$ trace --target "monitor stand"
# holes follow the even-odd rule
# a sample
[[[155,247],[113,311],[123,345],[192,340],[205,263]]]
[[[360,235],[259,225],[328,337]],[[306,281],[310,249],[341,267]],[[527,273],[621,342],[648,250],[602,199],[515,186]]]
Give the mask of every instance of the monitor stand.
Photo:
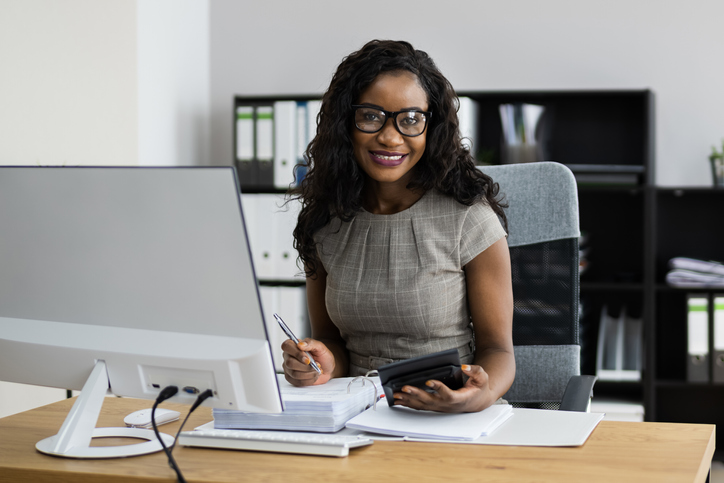
[[[95,428],[104,399],[108,391],[109,385],[105,362],[99,359],[77,399],[65,420],[58,434],[42,440],[36,444],[36,449],[43,453],[59,457],[76,458],[115,458],[142,455],[160,451],[163,449],[153,430],[123,427],[109,428]],[[116,437],[143,439],[148,441],[140,443],[121,446],[90,446],[91,438]],[[174,438],[168,434],[159,433],[168,448],[173,444]]]

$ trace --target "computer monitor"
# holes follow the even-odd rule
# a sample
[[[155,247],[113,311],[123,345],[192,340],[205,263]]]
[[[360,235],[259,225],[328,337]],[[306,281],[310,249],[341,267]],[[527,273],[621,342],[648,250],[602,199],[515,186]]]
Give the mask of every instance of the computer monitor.
[[[213,407],[258,412],[281,412],[282,406],[243,219],[235,170],[231,167],[0,167],[0,380],[69,389],[83,390],[58,435],[38,443],[38,451],[69,457],[113,457],[159,450],[158,441],[146,434],[93,429],[107,390],[118,396],[155,399],[162,388],[174,384],[180,391],[171,401],[192,404],[199,393],[211,388],[213,396],[204,403]],[[124,449],[88,447],[93,436],[126,435],[150,440]]]

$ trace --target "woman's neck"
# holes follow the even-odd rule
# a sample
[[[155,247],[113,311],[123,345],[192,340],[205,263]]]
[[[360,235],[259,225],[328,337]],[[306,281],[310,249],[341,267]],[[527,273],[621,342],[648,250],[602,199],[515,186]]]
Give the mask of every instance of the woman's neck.
[[[424,194],[424,190],[412,190],[405,188],[401,189],[397,186],[385,186],[378,183],[374,185],[368,182],[363,192],[363,200],[362,204],[365,210],[373,214],[393,214],[398,213],[407,209],[417,202]]]

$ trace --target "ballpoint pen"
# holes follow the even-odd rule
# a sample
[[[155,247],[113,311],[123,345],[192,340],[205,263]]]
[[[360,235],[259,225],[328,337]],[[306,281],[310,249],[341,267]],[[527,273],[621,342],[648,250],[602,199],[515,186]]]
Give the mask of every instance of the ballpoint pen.
[[[283,320],[278,314],[274,313],[273,315],[286,335],[296,344],[299,344],[299,340]],[[309,359],[310,365],[317,373],[321,374],[321,370],[320,368],[309,353],[305,351],[305,353]]]

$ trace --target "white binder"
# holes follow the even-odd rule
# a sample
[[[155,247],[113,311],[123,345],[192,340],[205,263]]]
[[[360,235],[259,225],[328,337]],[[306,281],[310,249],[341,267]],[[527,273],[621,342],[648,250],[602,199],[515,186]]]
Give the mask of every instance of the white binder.
[[[713,325],[714,329],[713,344],[713,348],[714,352],[713,356],[712,375],[713,382],[721,384],[724,383],[724,294],[715,294],[713,298]]]
[[[253,194],[241,194],[242,210],[250,249],[252,257],[252,261],[256,277],[259,277],[260,262],[259,255],[260,245],[258,224],[259,226],[257,195]]]
[[[297,252],[294,246],[293,231],[297,223],[297,219],[301,208],[301,202],[297,200],[292,200],[285,204],[283,197],[278,197],[277,202],[278,208],[273,219],[274,220],[276,237],[274,241],[274,279],[287,281],[294,280],[305,280],[301,270],[297,265]]]
[[[304,286],[280,286],[276,288],[279,296],[278,301],[277,313],[281,315],[290,328],[299,339],[303,339],[311,335],[311,331],[307,315],[306,290]]]
[[[687,381],[692,382],[709,382],[709,333],[708,324],[709,302],[707,295],[703,294],[689,294],[687,297],[687,306],[688,310],[687,321]]]
[[[317,117],[320,111],[321,107],[321,100],[311,100],[307,102],[307,144],[313,140],[316,135],[317,129]]]
[[[238,174],[242,188],[254,185],[255,183],[253,166],[254,154],[254,108],[251,106],[238,106],[236,110],[236,151],[235,155]]]
[[[297,130],[296,141],[296,164],[301,165],[305,164],[305,152],[310,141],[308,130],[307,102],[297,102],[297,117],[296,126]],[[295,180],[295,184],[299,185],[306,174],[307,168],[301,167],[295,169],[294,174]]]
[[[274,110],[273,106],[258,106],[256,109],[256,124],[255,128],[256,140],[256,146],[255,159],[257,170],[257,179],[256,186],[263,188],[272,188],[274,184],[273,162],[274,156]]]
[[[608,310],[605,305],[602,309],[599,329],[597,349],[596,374],[600,380],[621,381],[639,381],[641,377],[641,369],[642,321],[629,316],[624,306],[618,317],[613,317],[608,314]]]
[[[253,195],[256,197],[256,215],[257,223],[254,229],[257,232],[252,236],[257,242],[255,261],[258,260],[257,271],[257,278],[265,281],[277,279],[276,259],[275,254],[278,250],[278,224],[276,221],[278,208],[277,205],[278,195],[266,193]]]
[[[293,169],[296,163],[297,135],[297,103],[294,101],[276,101],[274,107],[274,188],[287,189],[294,182],[294,174]]]
[[[471,153],[475,155],[475,150],[479,147],[477,142],[478,112],[479,110],[478,103],[469,97],[460,97],[459,100],[460,104],[458,112],[459,126],[460,132],[463,138],[463,144],[467,146]]]

